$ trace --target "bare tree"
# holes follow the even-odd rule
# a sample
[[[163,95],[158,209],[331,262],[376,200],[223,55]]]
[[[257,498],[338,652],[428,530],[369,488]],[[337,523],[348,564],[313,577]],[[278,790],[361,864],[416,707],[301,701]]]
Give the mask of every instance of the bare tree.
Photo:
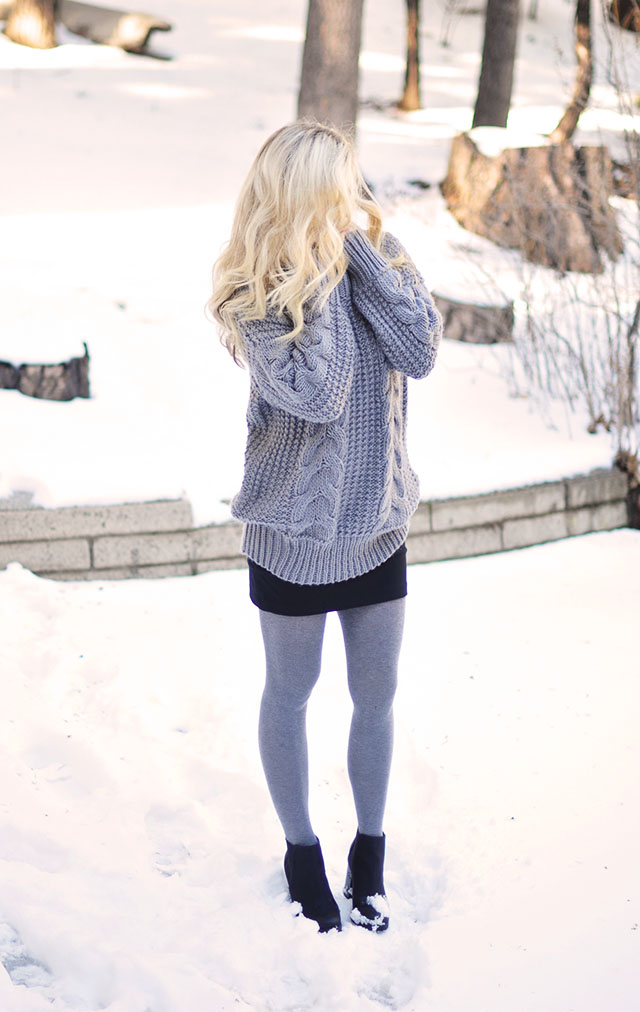
[[[592,78],[593,55],[592,50],[591,15],[591,5],[590,0],[577,0],[576,6],[575,21],[576,26],[575,49],[577,60],[577,74],[572,98],[559,123],[549,136],[552,143],[559,143],[567,140],[574,134],[580,115],[587,105],[589,97]]]
[[[420,0],[406,0],[407,10],[407,49],[405,78],[403,96],[398,104],[400,109],[407,111],[414,111],[420,108],[421,103],[420,94],[420,66],[419,43],[420,13]]]
[[[610,0],[606,5],[606,14],[610,20],[624,29],[638,33],[640,33],[640,0]]]
[[[56,47],[55,26],[56,0],[14,0],[5,26],[4,33],[13,42],[34,48],[46,49]]]
[[[447,47],[451,45],[455,24],[466,11],[464,0],[440,0],[440,5],[443,9],[443,14],[440,33],[440,43],[443,47]]]
[[[603,18],[601,66],[616,93],[619,111],[626,121],[622,139],[626,149],[628,199],[615,201],[615,211],[623,243],[622,255],[604,257],[604,271],[597,277],[570,272],[541,270],[521,260],[515,270],[520,272],[520,316],[525,315],[516,337],[517,364],[524,370],[527,386],[537,399],[561,397],[571,409],[580,404],[587,411],[589,432],[603,428],[610,432],[616,465],[629,474],[636,491],[640,484],[640,285],[640,219],[636,210],[640,195],[640,117],[634,84],[635,54],[622,44],[621,33]],[[636,524],[640,518],[637,490],[635,505]],[[600,0],[605,14],[607,0]]]
[[[487,0],[482,58],[480,76],[472,126],[492,126],[505,127],[511,102],[519,16],[519,0]]]
[[[351,132],[355,132],[358,102],[358,62],[360,48],[363,0],[309,0],[298,104],[298,117],[310,118],[329,123]]]

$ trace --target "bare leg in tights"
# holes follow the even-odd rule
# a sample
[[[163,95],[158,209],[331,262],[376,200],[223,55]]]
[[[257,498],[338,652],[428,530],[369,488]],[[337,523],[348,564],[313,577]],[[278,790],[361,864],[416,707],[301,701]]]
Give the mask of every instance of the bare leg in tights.
[[[316,836],[309,820],[306,714],[308,700],[319,676],[326,615],[284,616],[260,610],[260,617],[266,660],[266,681],[260,710],[259,733],[260,752],[269,790],[287,839],[291,844],[314,845]],[[354,706],[348,746],[348,767],[360,832],[371,835],[381,835],[393,745],[392,705],[397,682],[397,669],[403,630],[406,597],[395,600],[338,612],[345,644],[349,688]]]

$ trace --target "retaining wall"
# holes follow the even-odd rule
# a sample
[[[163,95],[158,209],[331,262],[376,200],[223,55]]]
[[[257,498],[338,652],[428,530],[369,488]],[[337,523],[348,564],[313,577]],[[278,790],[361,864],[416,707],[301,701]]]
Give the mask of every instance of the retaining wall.
[[[25,508],[20,495],[0,501],[0,570],[14,560],[41,576],[76,580],[193,575],[214,569],[241,568],[247,563],[240,551],[242,525],[235,521],[194,528],[190,504],[183,499],[105,506],[68,507],[55,509]],[[523,547],[595,531],[629,526],[628,477],[618,469],[600,470],[567,479],[481,495],[421,502],[412,519],[407,541],[408,563],[428,562],[496,552]]]

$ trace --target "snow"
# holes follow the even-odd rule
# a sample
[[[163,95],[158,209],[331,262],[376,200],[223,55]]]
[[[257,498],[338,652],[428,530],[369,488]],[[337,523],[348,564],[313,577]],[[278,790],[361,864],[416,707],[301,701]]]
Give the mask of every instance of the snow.
[[[468,132],[469,137],[483,154],[489,157],[495,157],[508,148],[515,148],[539,146],[543,146],[549,142],[546,137],[519,129],[483,126],[474,128]]]
[[[248,599],[247,571],[217,572],[180,580],[56,584],[13,565],[0,574],[0,665],[3,693],[0,744],[0,1007],[3,1012],[288,1012],[360,1012],[383,1008],[422,1012],[628,1012],[636,1006],[640,903],[636,851],[639,822],[637,707],[638,532],[624,529],[495,556],[411,567],[396,716],[396,747],[386,826],[391,928],[379,938],[351,924],[341,888],[355,823],[345,757],[350,708],[339,622],[328,616],[322,675],[309,711],[312,813],[345,925],[342,934],[319,935],[287,900],[282,867],[284,844],[259,766],[256,727],[264,664],[258,617]],[[62,36],[58,49],[38,54],[0,39],[0,89],[6,145],[0,191],[1,360],[57,362],[80,353],[86,340],[92,357],[93,399],[58,405],[1,391],[0,497],[28,490],[42,506],[189,496],[199,523],[225,518],[242,476],[247,378],[224,352],[204,314],[211,265],[227,235],[239,182],[263,138],[293,116],[305,9],[303,0],[215,2],[154,0],[153,11],[176,25],[153,45],[176,56],[172,62],[146,59]],[[495,302],[514,295],[515,256],[462,231],[448,214],[438,193],[452,135],[470,125],[481,43],[481,17],[447,18],[441,4],[424,7],[424,111],[402,115],[389,107],[401,89],[404,26],[398,5],[366,0],[359,141],[362,163],[387,211],[387,225],[405,243],[433,288],[454,297],[462,291]],[[409,451],[426,497],[461,494],[555,478],[610,463],[609,438],[586,435],[584,416],[524,395],[511,350],[445,343],[431,378],[410,384]],[[511,130],[544,135],[555,125],[574,81],[570,6],[541,0],[539,22],[523,22]],[[625,125],[601,62],[579,139],[620,149]]]
[[[356,827],[345,762],[350,706],[338,616],[328,615],[321,676],[309,710],[312,818],[323,846],[328,876],[343,914],[344,932],[320,935],[287,900],[282,864],[285,844],[262,777],[256,731],[264,663],[257,611],[249,604],[247,571],[220,572],[179,580],[63,584],[40,579],[14,564],[0,575],[0,649],[4,686],[0,744],[0,948],[0,1005],[4,1012],[230,1012],[234,1009],[363,1012],[376,1009],[503,1012],[627,1012],[636,1006],[640,907],[636,841],[640,825],[637,651],[638,569],[628,564],[640,548],[640,533],[624,529],[496,556],[408,567],[409,591],[396,711],[396,743],[387,816],[386,883],[392,923],[386,936],[374,936],[349,922],[349,904],[342,895],[348,849]]]
[[[58,49],[36,53],[0,37],[0,89],[5,137],[11,137],[0,186],[2,309],[0,360],[56,363],[81,354],[86,341],[91,357],[92,399],[63,404],[35,401],[5,390],[0,397],[0,426],[9,433],[0,467],[0,499],[22,490],[44,507],[187,496],[198,524],[229,518],[228,501],[240,487],[248,377],[232,364],[204,313],[212,264],[226,239],[239,183],[263,138],[293,116],[305,18],[304,0],[283,0],[267,5],[241,0],[233,6],[201,0],[157,0],[153,12],[175,23],[172,33],[156,37],[151,48],[174,55],[168,63],[89,44],[63,32]],[[392,108],[403,84],[404,18],[397,7],[375,0],[367,5],[364,27],[359,145],[363,167],[387,212],[387,228],[395,230],[436,291],[503,302],[518,283],[512,257],[463,231],[447,212],[436,185],[445,174],[451,136],[470,125],[483,29],[479,15],[450,18],[440,4],[425,7],[423,41],[423,111],[403,115]],[[424,496],[465,494],[560,477],[611,463],[611,440],[605,433],[587,434],[585,413],[568,414],[561,404],[537,406],[536,398],[515,381],[512,355],[503,349],[454,347],[445,341],[437,368],[425,383],[411,383],[412,454]],[[540,136],[554,127],[574,79],[572,23],[565,5],[545,0],[537,22],[523,21],[509,136]],[[592,103],[578,139],[609,143],[619,151],[626,122],[609,84],[604,56],[597,64]],[[637,47],[627,33],[619,33],[632,81]],[[607,52],[600,25],[595,54]],[[424,180],[431,189],[417,191],[411,180]]]

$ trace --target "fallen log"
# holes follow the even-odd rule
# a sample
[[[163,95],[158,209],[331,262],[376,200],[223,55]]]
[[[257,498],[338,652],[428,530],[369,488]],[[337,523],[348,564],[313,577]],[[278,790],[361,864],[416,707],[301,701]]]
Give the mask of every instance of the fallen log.
[[[71,32],[86,38],[96,43],[119,47],[128,52],[146,55],[153,55],[147,49],[151,35],[156,31],[167,32],[172,29],[172,24],[151,14],[124,11],[70,0],[59,0],[56,9],[56,18]],[[13,3],[0,1],[0,21],[7,20]]]
[[[85,356],[72,358],[66,362],[57,364],[31,364],[25,363],[17,367],[7,361],[0,361],[0,388],[15,389],[28,396],[43,399],[62,401],[68,401],[77,397],[90,398],[89,379],[89,364],[90,360],[87,345],[84,345]]]
[[[69,0],[60,0],[58,17],[68,30],[89,39],[94,42],[121,48],[128,52],[141,54],[146,51],[151,34],[156,31],[169,32],[173,26],[168,22],[149,14],[123,11]]]

